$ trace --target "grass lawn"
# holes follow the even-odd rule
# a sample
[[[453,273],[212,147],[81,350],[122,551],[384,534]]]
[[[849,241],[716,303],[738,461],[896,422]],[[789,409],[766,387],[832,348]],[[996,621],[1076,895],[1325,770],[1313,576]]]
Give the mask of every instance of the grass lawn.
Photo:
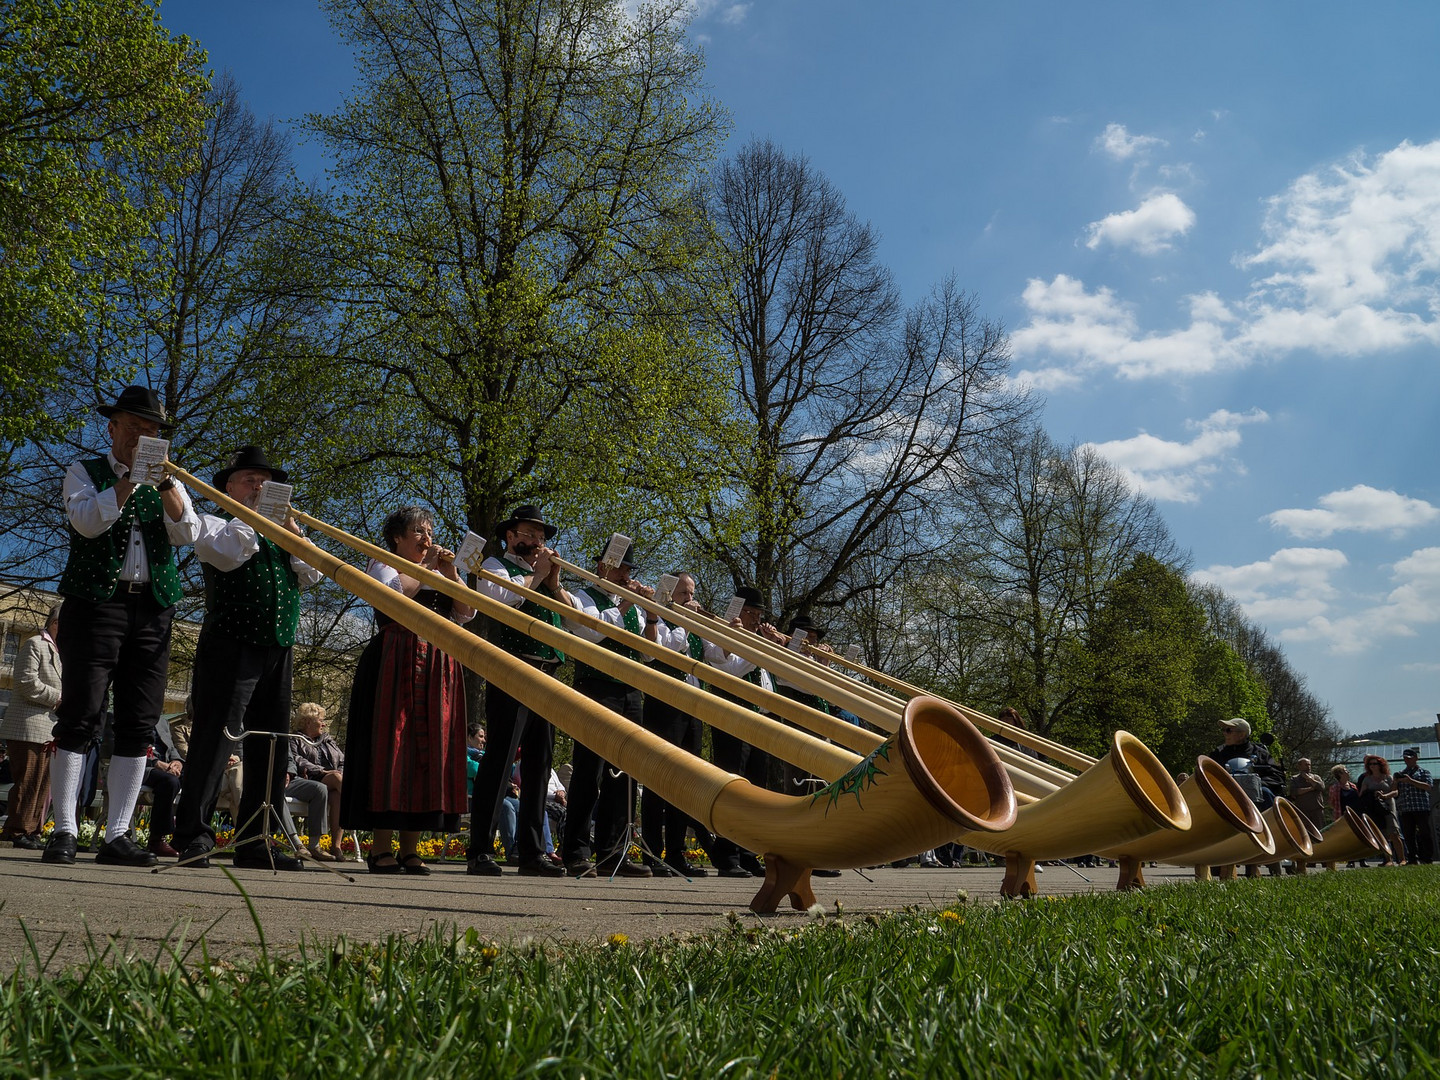
[[[0,1076],[366,1077],[583,1076],[587,1077],[1074,1076],[1440,1076],[1440,926],[1435,917],[1440,868],[1416,867],[1156,888],[1151,891],[979,906],[971,904],[858,918],[842,913],[783,930],[737,919],[729,932],[688,940],[631,944],[619,934],[601,946],[541,943],[497,950],[471,931],[415,943],[317,943],[298,955],[262,955],[246,964],[212,963],[201,941],[140,960],[97,952],[80,970],[48,971],[42,956],[4,983],[0,1028]]]

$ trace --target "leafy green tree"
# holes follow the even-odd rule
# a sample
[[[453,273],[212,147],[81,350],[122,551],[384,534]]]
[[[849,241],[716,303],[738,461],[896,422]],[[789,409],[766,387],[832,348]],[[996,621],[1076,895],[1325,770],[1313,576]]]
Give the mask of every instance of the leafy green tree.
[[[146,241],[171,206],[160,193],[188,170],[206,119],[204,54],[187,38],[171,39],[146,0],[11,0],[0,8],[0,470],[6,470],[13,447],[35,434],[55,435],[75,410],[48,413],[41,406],[45,392],[57,386],[67,357],[83,352],[106,301],[105,283],[119,276],[163,276],[163,268],[146,264]]]
[[[1112,584],[1087,633],[1087,647],[1095,672],[1084,714],[1085,736],[1078,741],[1097,751],[1115,729],[1128,730],[1162,755],[1172,731],[1185,727],[1195,698],[1198,661],[1205,643],[1205,612],[1192,600],[1181,573],[1143,552]]]
[[[337,155],[341,190],[324,225],[326,253],[344,279],[342,301],[356,383],[383,395],[384,412],[361,405],[374,463],[432,501],[453,526],[486,534],[519,501],[539,501],[555,521],[661,531],[671,495],[692,490],[703,475],[704,450],[723,430],[727,403],[716,353],[702,331],[711,239],[691,189],[724,131],[720,110],[701,97],[702,59],[685,42],[687,4],[671,0],[631,13],[617,0],[326,0],[333,22],[357,53],[359,88],[338,113],[308,119]]]

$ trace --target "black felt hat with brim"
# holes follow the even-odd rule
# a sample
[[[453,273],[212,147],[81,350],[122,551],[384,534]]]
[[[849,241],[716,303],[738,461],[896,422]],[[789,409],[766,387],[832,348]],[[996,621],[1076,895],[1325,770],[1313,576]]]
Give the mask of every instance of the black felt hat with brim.
[[[263,450],[253,445],[245,445],[236,450],[232,455],[227,465],[214,476],[214,487],[223,491],[232,475],[236,472],[251,469],[268,471],[273,481],[283,483],[288,482],[288,472],[270,464],[267,459]]]
[[[173,428],[174,422],[168,415],[157,393],[152,389],[140,386],[128,386],[121,391],[113,405],[100,405],[97,410],[100,414],[108,419],[112,418],[118,413],[126,413],[155,423],[163,429]]]
[[[540,526],[543,530],[547,541],[553,538],[558,530],[557,526],[546,523],[538,507],[532,504],[523,504],[513,510],[510,518],[497,524],[495,528],[495,537],[503,539],[506,533],[522,523],[530,523]]]

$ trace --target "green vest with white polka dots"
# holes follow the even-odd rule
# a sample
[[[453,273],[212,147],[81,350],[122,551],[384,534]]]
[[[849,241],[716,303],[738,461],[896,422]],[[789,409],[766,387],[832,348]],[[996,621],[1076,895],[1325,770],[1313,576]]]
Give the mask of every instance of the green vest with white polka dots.
[[[532,638],[496,620],[490,620],[488,638],[491,643],[513,655],[536,658],[547,663],[556,663],[565,661],[565,655],[558,650]],[[559,628],[562,622],[560,615],[545,608],[531,600],[525,599],[519,607],[520,612]],[[499,559],[513,581],[520,581],[531,572],[503,556]]]
[[[230,571],[220,571],[212,565],[201,563],[205,579],[207,610],[203,630],[257,646],[293,647],[298,627],[300,605],[297,576],[291,566],[289,554],[265,537],[257,537],[260,546],[258,551],[239,567]]]
[[[126,500],[119,517],[106,531],[95,537],[84,537],[71,526],[67,563],[59,587],[60,594],[97,602],[109,601],[115,595],[132,526],[137,525],[144,542],[150,573],[152,593],[162,607],[174,606],[183,594],[171,543],[166,532],[162,497],[153,486],[138,485]],[[106,457],[81,462],[98,492],[114,486],[118,479]]]

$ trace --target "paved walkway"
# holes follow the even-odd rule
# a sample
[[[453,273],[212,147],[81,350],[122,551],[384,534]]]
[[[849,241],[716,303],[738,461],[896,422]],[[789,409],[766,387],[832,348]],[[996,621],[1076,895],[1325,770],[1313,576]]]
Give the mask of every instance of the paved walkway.
[[[698,934],[724,928],[728,912],[759,922],[747,906],[761,881],[728,879],[575,880],[523,878],[508,870],[502,878],[468,877],[462,864],[439,864],[429,877],[370,876],[360,864],[345,864],[349,879],[315,868],[283,874],[249,870],[234,872],[254,904],[269,947],[290,950],[302,941],[381,940],[390,935],[422,936],[435,927],[474,929],[489,940],[594,941],[620,931],[635,939]],[[93,855],[81,854],[75,867],[46,866],[35,852],[5,848],[0,851],[0,961],[6,973],[31,955],[26,930],[41,954],[62,965],[85,961],[87,933],[100,943],[111,939],[136,956],[159,956],[166,941],[205,934],[212,955],[233,956],[253,952],[260,939],[241,894],[220,869],[151,871],[95,865]],[[814,881],[816,895],[829,911],[839,902],[847,914],[892,910],[909,905],[944,906],[963,888],[973,901],[999,898],[1000,869],[923,869],[913,866],[902,869],[887,868]],[[1063,894],[1113,888],[1117,872],[1106,868],[1083,871],[1090,883],[1064,866],[1050,866],[1039,880],[1042,893]],[[1146,872],[1151,883],[1190,879],[1190,871],[1164,867]],[[806,915],[785,908],[765,920],[772,924],[804,919]]]

